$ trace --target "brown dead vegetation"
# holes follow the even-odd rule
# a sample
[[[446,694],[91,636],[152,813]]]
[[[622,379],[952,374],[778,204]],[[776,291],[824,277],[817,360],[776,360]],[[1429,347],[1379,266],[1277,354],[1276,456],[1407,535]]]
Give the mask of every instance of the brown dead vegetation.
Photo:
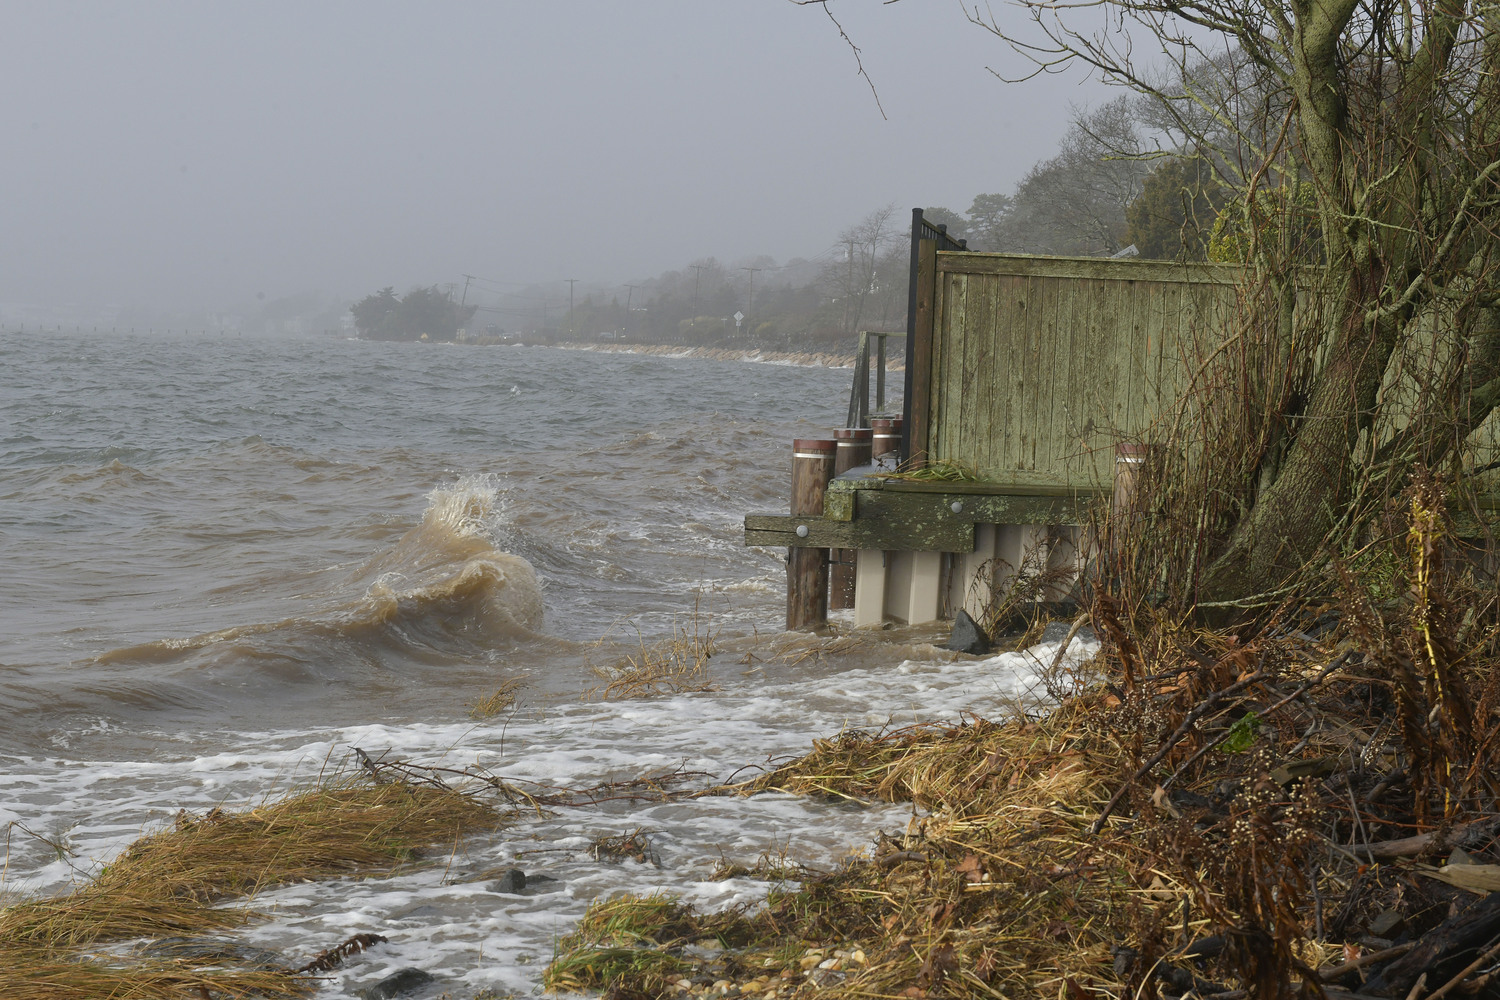
[[[588,697],[606,700],[643,698],[672,693],[709,691],[714,689],[709,677],[708,664],[715,651],[717,629],[696,608],[686,624],[676,624],[670,636],[650,644],[638,633],[638,649],[624,655],[615,664],[593,667],[593,673],[604,682],[603,688],[592,688],[586,693]]]
[[[763,910],[703,915],[670,900],[615,900],[561,944],[549,986],[602,989],[613,997],[682,995],[857,998],[1006,997],[1090,998],[1473,997],[1500,994],[1500,662],[1494,579],[1445,529],[1440,494],[1417,488],[1383,546],[1358,553],[1362,565],[1331,568],[1324,597],[1293,603],[1231,629],[1209,629],[1101,585],[1091,602],[1105,682],[1041,717],[841,734],[815,743],[811,753],[725,792],[749,794],[774,789],[853,800],[910,801],[931,812],[833,873],[801,872],[801,883],[773,886]]]
[[[171,828],[145,836],[73,891],[56,897],[25,900],[0,909],[0,977],[4,996],[37,1000],[97,1000],[114,997],[296,997],[312,992],[306,975],[369,943],[352,939],[298,969],[264,967],[263,963],[240,963],[223,951],[168,960],[97,955],[100,946],[121,940],[193,937],[242,925],[256,916],[252,909],[222,905],[279,884],[381,873],[418,859],[421,850],[434,845],[450,846],[466,834],[499,825],[501,813],[429,774],[422,782],[409,780],[410,766],[396,772],[364,759],[359,770],[326,778],[315,787],[241,812],[215,808],[200,816],[180,812]]]

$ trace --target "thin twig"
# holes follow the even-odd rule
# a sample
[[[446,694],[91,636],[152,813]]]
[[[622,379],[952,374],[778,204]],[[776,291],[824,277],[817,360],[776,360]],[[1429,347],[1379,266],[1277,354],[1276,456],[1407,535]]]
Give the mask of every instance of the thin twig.
[[[1048,672],[1048,676],[1055,676],[1073,640],[1077,635],[1085,622],[1091,619],[1091,612],[1085,611],[1076,618],[1066,636],[1059,647]]]
[[[1427,1000],[1439,1000],[1466,978],[1500,954],[1500,941],[1493,945],[1483,954],[1437,990],[1430,994]]]
[[[1326,966],[1318,970],[1318,976],[1324,982],[1330,982],[1368,965],[1399,957],[1411,950],[1417,945],[1418,941],[1411,941],[1385,949],[1372,952],[1333,966]]]
[[[864,77],[871,91],[883,120],[888,120],[875,87],[873,81],[863,67],[860,54],[861,50],[853,41],[828,7],[828,0],[790,0],[793,4],[801,6],[821,6],[830,20],[834,24],[843,40],[847,43],[856,60],[858,75]]]
[[[1098,834],[1128,788],[1134,784],[1165,758],[1171,750],[1192,728],[1203,715],[1225,698],[1273,676],[1273,671],[1260,671],[1220,691],[1212,693],[1189,712],[1177,729],[1148,761],[1141,765],[1127,781],[1121,784],[1106,804],[1100,815],[1088,828],[1088,835],[1093,836]]]

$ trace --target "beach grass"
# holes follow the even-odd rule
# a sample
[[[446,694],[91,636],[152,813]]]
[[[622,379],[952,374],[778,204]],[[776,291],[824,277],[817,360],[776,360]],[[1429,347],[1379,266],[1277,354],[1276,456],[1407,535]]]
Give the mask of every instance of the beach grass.
[[[912,727],[889,733],[849,733],[817,742],[810,753],[751,781],[717,790],[728,795],[779,790],[859,801],[915,801],[934,812],[907,832],[883,836],[874,847],[830,872],[795,871],[798,882],[775,885],[761,910],[706,914],[669,897],[599,902],[560,946],[545,983],[552,989],[598,989],[619,997],[703,993],[716,982],[742,994],[883,997],[933,995],[978,997],[1056,995],[1065,978],[1104,986],[1110,980],[1112,929],[1152,908],[1140,895],[1136,855],[1084,835],[1105,800],[1121,749],[1088,728],[1089,713],[1079,703],[1041,720]],[[722,949],[693,949],[707,938]],[[577,973],[581,963],[592,970],[586,982]]]
[[[281,884],[376,875],[419,860],[425,848],[450,848],[467,835],[501,825],[504,815],[470,795],[433,781],[416,781],[377,766],[327,776],[314,786],[239,812],[216,807],[199,816],[180,812],[171,827],[142,838],[72,891],[53,897],[26,899],[0,909],[0,976],[5,996],[50,1000],[54,997],[298,996],[309,991],[310,982],[289,969],[236,968],[221,955],[203,964],[99,957],[96,950],[110,942],[200,935],[235,928],[257,917],[252,907],[223,905]]]
[[[682,692],[700,692],[714,690],[709,675],[709,662],[716,650],[716,629],[695,611],[687,624],[675,624],[671,635],[650,643],[638,632],[636,649],[622,656],[613,664],[592,667],[593,674],[603,682],[603,686],[591,688],[586,696],[603,700],[637,699]]]
[[[517,704],[517,692],[521,685],[520,679],[511,679],[502,683],[490,693],[479,698],[469,705],[469,717],[477,721],[487,720],[507,711]]]

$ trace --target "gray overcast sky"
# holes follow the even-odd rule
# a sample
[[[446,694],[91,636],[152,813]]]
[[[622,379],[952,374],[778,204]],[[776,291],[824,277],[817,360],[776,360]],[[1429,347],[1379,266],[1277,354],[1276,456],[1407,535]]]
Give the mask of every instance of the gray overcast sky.
[[[0,136],[0,301],[220,308],[311,289],[354,298],[376,288],[453,281],[463,272],[514,281],[624,281],[681,266],[699,256],[814,255],[834,242],[839,231],[880,205],[942,204],[962,212],[976,192],[1007,191],[1033,162],[1053,153],[1072,106],[1105,94],[1072,75],[1007,86],[986,71],[1018,69],[1017,59],[992,36],[966,22],[958,0],[834,0],[832,9],[858,44],[889,119],[883,120],[849,50],[821,9],[775,0],[493,0],[483,3],[272,2],[8,3],[0,8]],[[999,18],[1022,16],[996,3]]]

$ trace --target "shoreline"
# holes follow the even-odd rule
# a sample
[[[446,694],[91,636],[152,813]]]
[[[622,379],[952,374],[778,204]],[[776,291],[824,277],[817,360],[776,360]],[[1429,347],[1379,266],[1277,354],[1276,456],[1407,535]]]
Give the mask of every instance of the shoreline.
[[[706,360],[738,361],[835,369],[852,369],[856,361],[855,354],[826,351],[778,351],[704,346],[643,344],[592,344],[572,342],[549,345],[558,349]],[[888,372],[904,371],[904,361],[900,364],[891,364],[888,358]]]

